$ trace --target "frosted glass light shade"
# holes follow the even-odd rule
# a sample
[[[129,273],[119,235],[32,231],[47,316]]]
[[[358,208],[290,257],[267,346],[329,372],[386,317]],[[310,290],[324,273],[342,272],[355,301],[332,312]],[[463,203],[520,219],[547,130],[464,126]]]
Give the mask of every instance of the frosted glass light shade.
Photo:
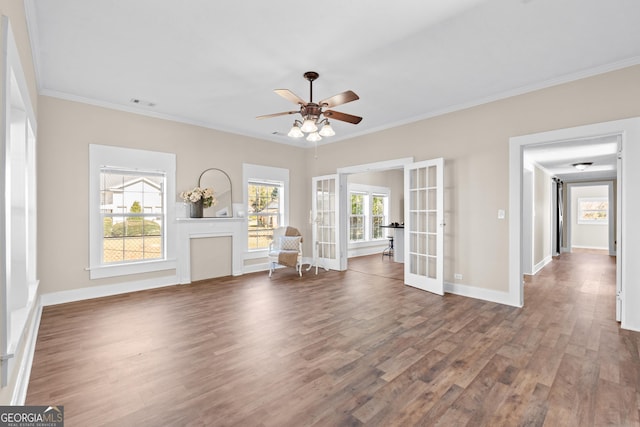
[[[317,127],[314,120],[309,119],[305,119],[303,123],[301,128],[302,132],[308,133],[313,132],[317,132]]]
[[[297,125],[293,125],[288,134],[289,137],[295,138],[299,138],[304,136],[304,134],[301,130]]]
[[[335,135],[335,131],[334,131],[329,123],[326,123],[322,128],[319,133],[320,136],[327,137],[333,136]]]
[[[319,132],[312,132],[307,136],[306,140],[312,142],[317,142],[321,140],[323,138],[317,133]]]

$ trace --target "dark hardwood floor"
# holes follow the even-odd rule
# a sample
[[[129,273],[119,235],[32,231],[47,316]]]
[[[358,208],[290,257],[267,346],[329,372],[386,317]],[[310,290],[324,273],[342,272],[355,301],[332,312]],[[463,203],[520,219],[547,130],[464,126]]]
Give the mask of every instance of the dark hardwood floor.
[[[271,280],[264,273],[202,281],[197,283],[44,308],[26,404],[64,405],[66,426],[228,425],[233,426],[340,426],[344,425],[399,426],[425,425],[468,426],[636,426],[640,425],[640,333],[621,330],[614,317],[615,261],[607,256],[585,253],[564,254],[525,284],[525,307],[520,309],[453,295],[440,297],[402,285],[402,266],[376,256],[351,259],[349,272],[306,273],[300,279],[292,269],[277,270]]]

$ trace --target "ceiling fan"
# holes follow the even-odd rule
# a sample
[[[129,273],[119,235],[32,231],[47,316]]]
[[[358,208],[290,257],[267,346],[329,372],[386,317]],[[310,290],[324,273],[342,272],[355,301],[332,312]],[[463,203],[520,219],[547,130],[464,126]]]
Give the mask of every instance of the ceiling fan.
[[[256,119],[263,119],[285,115],[298,114],[302,115],[302,121],[297,118],[288,134],[289,137],[298,138],[302,137],[307,133],[307,141],[316,142],[324,137],[336,135],[329,122],[329,118],[354,124],[358,124],[362,119],[361,117],[327,109],[360,99],[357,94],[349,90],[322,100],[317,103],[313,103],[313,81],[319,77],[319,73],[312,71],[304,72],[304,78],[309,81],[310,87],[310,99],[308,103],[288,89],[276,89],[275,93],[292,102],[300,106],[299,110],[289,111],[259,116]],[[323,127],[318,131],[320,124]]]

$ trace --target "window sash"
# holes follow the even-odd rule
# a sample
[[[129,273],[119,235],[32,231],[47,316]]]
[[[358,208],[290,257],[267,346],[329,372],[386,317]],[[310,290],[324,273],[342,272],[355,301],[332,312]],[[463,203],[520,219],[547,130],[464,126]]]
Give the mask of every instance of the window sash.
[[[590,197],[586,198],[578,198],[577,204],[578,206],[578,215],[577,222],[581,225],[598,224],[603,225],[608,223],[608,210],[609,212],[608,198],[602,197]]]
[[[100,172],[100,216],[102,228],[101,253],[100,264],[107,266],[166,259],[165,242],[164,235],[166,231],[164,202],[165,196],[166,178],[165,173],[154,171],[146,171],[109,167],[101,167]],[[136,203],[142,212],[130,212]],[[135,187],[135,190],[128,191],[127,186]],[[111,204],[103,203],[111,198]],[[112,205],[110,211],[106,210],[108,205]],[[114,199],[119,199],[114,207]],[[151,212],[143,211],[150,208]],[[152,206],[146,206],[149,201]]]
[[[260,251],[268,248],[273,238],[273,230],[278,227],[283,225],[283,216],[284,218],[282,195],[284,191],[284,183],[271,181],[249,180],[247,186],[248,192],[247,209],[250,210],[252,201],[260,200],[264,206],[260,211],[248,213],[247,238],[248,251]],[[266,225],[259,227],[259,224],[264,221],[264,218],[269,218]],[[276,199],[269,195],[276,189],[277,193]],[[273,206],[269,207],[270,201],[278,202]],[[266,188],[265,195],[260,194]],[[256,226],[251,226],[254,221]],[[249,191],[253,185],[253,191]]]

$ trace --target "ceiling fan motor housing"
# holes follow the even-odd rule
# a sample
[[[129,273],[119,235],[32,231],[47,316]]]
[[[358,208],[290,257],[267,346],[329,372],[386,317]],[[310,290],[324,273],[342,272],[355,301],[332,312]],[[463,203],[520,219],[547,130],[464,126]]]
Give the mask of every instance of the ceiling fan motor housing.
[[[322,112],[321,108],[318,104],[312,103],[305,104],[307,105],[301,107],[301,112],[302,116],[310,119],[317,120],[320,115]]]

